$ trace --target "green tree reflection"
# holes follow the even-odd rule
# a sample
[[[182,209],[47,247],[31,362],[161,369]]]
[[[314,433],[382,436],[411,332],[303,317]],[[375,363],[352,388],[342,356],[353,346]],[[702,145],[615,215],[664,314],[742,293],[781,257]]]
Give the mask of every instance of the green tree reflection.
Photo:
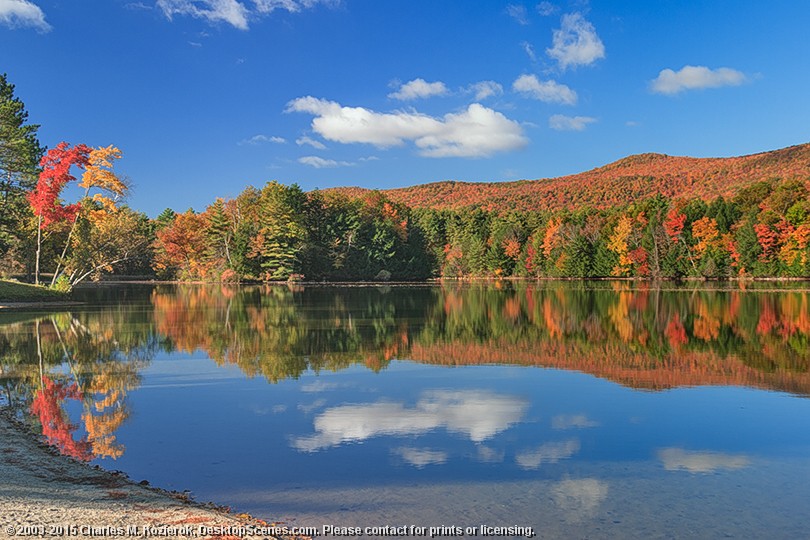
[[[700,385],[740,385],[810,395],[810,292],[799,287],[765,288],[759,285],[681,286],[625,282],[494,282],[485,283],[452,283],[439,286],[382,287],[173,285],[94,291],[87,308],[44,315],[2,314],[0,321],[0,383],[5,402],[28,412],[39,399],[33,422],[45,430],[58,428],[65,449],[72,444],[80,455],[85,441],[93,456],[117,458],[124,450],[115,433],[131,414],[126,396],[140,385],[141,373],[157,352],[203,352],[220,365],[233,364],[250,377],[260,376],[271,382],[298,377],[308,371],[341,370],[357,364],[379,372],[395,359],[438,365],[510,364],[577,370],[631,387],[651,390]],[[64,414],[64,403],[72,398],[81,401],[81,421],[74,430]]]

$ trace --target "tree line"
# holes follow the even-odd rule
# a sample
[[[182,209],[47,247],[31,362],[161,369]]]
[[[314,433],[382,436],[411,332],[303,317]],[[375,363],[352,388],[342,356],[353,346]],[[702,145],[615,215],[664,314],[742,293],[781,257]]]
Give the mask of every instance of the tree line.
[[[422,280],[430,278],[599,278],[616,277],[659,278],[802,277],[809,276],[810,212],[808,177],[775,178],[750,184],[729,198],[718,197],[713,200],[669,198],[661,195],[608,208],[582,207],[551,212],[542,208],[517,211],[495,211],[474,207],[458,210],[411,208],[374,191],[352,196],[338,191],[306,191],[272,181],[260,188],[249,187],[232,200],[217,199],[202,212],[166,210],[154,220],[124,204],[129,185],[113,171],[121,151],[113,146],[95,148],[61,143],[46,152],[35,137],[39,126],[28,124],[24,104],[14,96],[14,88],[3,75],[0,79],[0,275],[28,275],[38,282],[41,273],[51,274],[50,284],[66,286],[112,273],[184,280],[221,281],[273,281]],[[63,200],[64,188],[75,181],[84,194],[72,203]]]
[[[201,213],[163,213],[154,244],[154,267],[166,277],[186,279],[295,279],[316,280],[387,279],[540,277],[561,278],[619,277],[660,278],[800,277],[810,275],[807,246],[810,241],[810,204],[805,179],[776,180],[753,183],[728,199],[719,196],[712,201],[672,199],[660,196],[609,209],[584,208],[554,212],[535,211],[493,212],[474,207],[463,211],[411,208],[391,201],[378,191],[351,198],[336,192],[303,192],[297,187],[271,182],[261,189],[248,188],[232,201],[219,199]]]

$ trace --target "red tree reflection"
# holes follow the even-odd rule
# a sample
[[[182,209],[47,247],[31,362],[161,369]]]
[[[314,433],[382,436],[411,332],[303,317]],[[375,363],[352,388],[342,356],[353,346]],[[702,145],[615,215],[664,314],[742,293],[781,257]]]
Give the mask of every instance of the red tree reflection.
[[[65,399],[81,399],[81,393],[76,383],[68,384],[51,380],[47,377],[42,378],[43,386],[36,392],[30,409],[40,420],[43,435],[49,444],[56,447],[61,453],[82,461],[90,461],[93,457],[90,443],[85,439],[77,441],[72,436],[78,426],[68,421],[66,412],[62,409],[62,404]]]

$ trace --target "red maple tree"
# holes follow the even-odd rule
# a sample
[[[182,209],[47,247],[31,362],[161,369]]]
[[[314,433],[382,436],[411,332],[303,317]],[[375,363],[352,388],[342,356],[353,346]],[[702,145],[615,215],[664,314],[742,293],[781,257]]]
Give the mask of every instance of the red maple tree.
[[[42,168],[36,188],[26,196],[38,221],[35,278],[35,282],[39,284],[39,273],[42,238],[42,230],[50,224],[75,219],[80,208],[80,204],[64,205],[59,198],[62,191],[67,184],[76,179],[69,170],[74,166],[83,168],[87,165],[91,148],[83,144],[72,147],[66,142],[61,142],[56,147],[48,150],[39,163]]]
[[[53,223],[74,218],[79,209],[79,204],[63,205],[59,198],[62,191],[67,184],[77,179],[69,172],[72,166],[84,168],[87,164],[91,148],[83,144],[72,147],[66,142],[61,142],[56,147],[49,150],[43,157],[40,162],[42,169],[38,182],[34,190],[28,194],[28,200],[36,216],[40,217],[39,226],[44,228]]]

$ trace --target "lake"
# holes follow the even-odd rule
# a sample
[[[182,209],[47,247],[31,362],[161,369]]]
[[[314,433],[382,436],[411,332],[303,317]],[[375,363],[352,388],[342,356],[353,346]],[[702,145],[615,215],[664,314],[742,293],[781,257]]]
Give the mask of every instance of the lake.
[[[213,501],[273,522],[299,526],[408,527],[404,536],[434,536],[573,538],[794,538],[807,536],[810,494],[810,292],[804,284],[654,284],[627,282],[535,282],[362,287],[315,286],[111,285],[78,290],[84,305],[52,311],[0,312],[0,403],[14,409],[62,452],[166,489],[189,490],[198,501]]]

